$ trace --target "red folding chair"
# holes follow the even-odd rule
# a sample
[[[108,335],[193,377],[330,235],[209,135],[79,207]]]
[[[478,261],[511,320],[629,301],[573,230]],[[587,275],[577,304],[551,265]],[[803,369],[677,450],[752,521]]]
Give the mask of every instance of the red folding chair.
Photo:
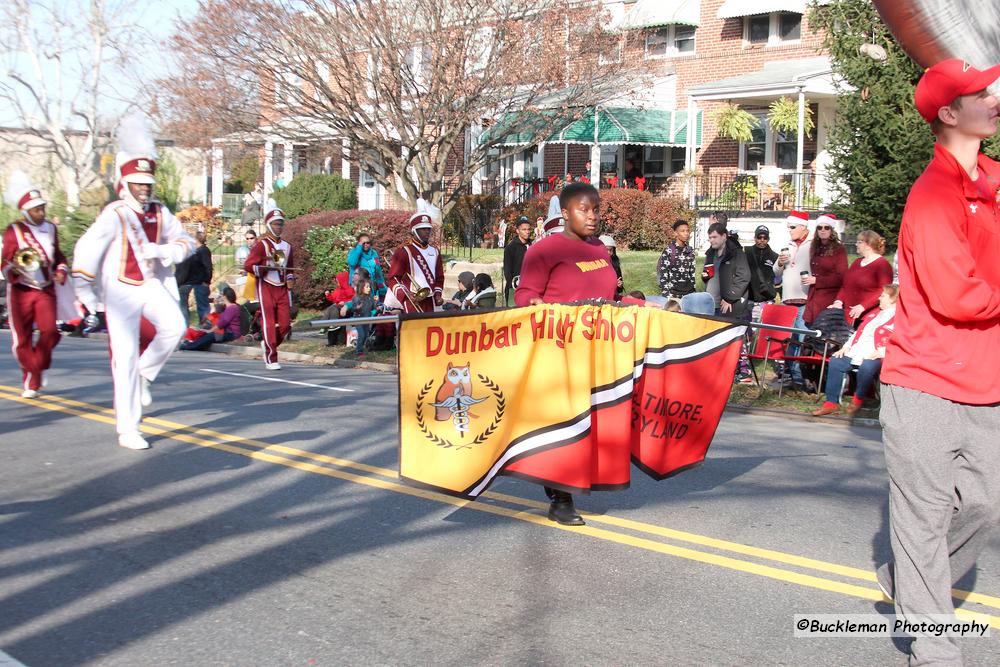
[[[792,335],[786,331],[770,329],[765,326],[757,329],[755,340],[748,358],[751,362],[751,368],[760,390],[764,391],[763,377],[766,373],[768,361],[785,361],[786,346]],[[764,304],[761,313],[760,324],[787,327],[792,326],[797,316],[798,308],[794,306],[771,304]],[[761,373],[758,377],[755,362],[764,361]],[[782,391],[779,386],[779,396]]]
[[[787,341],[784,358],[787,363],[797,363],[809,365],[819,365],[820,368],[819,379],[816,386],[816,393],[817,399],[821,396],[823,392],[825,368],[827,364],[829,356],[829,350],[832,343],[829,339],[813,338],[813,345],[823,344],[823,348],[822,353],[803,354],[791,355],[787,354]],[[804,342],[796,342],[801,352],[802,346],[811,345],[808,341]]]

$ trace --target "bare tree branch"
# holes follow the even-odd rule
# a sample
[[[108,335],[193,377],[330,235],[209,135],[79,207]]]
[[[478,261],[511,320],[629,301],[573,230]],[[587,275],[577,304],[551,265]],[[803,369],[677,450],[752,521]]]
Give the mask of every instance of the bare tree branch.
[[[182,23],[170,43],[182,75],[161,83],[168,89],[170,113],[180,125],[185,118],[197,119],[200,129],[223,134],[269,128],[291,141],[347,140],[353,157],[378,183],[412,201],[422,195],[446,211],[487,163],[544,140],[592,107],[642,83],[641,72],[629,63],[600,63],[602,13],[600,3],[571,0],[508,0],[492,3],[452,0],[203,0],[197,17]],[[471,128],[494,127],[480,142],[469,142]],[[508,145],[507,136],[519,136],[521,146]],[[451,157],[456,150],[463,154],[457,167]]]

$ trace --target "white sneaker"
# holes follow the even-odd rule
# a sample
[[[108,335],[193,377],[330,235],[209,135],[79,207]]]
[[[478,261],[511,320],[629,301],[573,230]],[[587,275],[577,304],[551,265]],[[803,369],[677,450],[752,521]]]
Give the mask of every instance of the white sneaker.
[[[282,366],[281,367],[280,363],[275,362],[273,363],[266,363],[265,366],[266,370],[273,370],[271,371],[281,370]]]
[[[38,395],[38,391],[30,389],[26,389],[22,391],[21,396],[22,398],[35,399]]]
[[[150,390],[150,381],[143,377],[140,377],[140,402],[143,407],[149,407],[152,403],[152,398]]]
[[[142,450],[151,448],[149,444],[137,431],[133,433],[119,435],[118,443],[121,447],[134,450]]]
[[[46,370],[41,372],[41,387],[45,389],[48,385],[48,370]]]

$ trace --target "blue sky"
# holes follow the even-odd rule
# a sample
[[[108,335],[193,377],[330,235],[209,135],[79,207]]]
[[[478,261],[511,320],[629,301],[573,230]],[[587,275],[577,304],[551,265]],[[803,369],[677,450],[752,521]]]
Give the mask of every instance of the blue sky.
[[[136,22],[157,40],[164,39],[172,33],[177,17],[191,17],[197,12],[198,0],[146,0],[136,3],[125,1],[122,6],[127,15],[123,18],[127,22]],[[136,57],[141,59],[142,65],[140,69],[141,75],[146,81],[170,76],[170,59],[166,57],[151,57],[145,52],[140,52]],[[121,113],[125,105],[117,100],[102,100],[100,107],[100,114],[105,117],[112,117]],[[18,118],[13,109],[5,108],[0,113],[0,124],[10,126],[23,124],[23,119]],[[8,54],[4,59],[3,67],[13,67],[23,71],[19,55]],[[76,96],[80,91],[67,85],[66,97]],[[81,30],[76,34],[80,39],[87,40],[85,30]],[[38,6],[49,5],[49,0],[38,0]],[[6,76],[5,72],[0,71],[0,76]],[[58,4],[61,0],[52,0]]]

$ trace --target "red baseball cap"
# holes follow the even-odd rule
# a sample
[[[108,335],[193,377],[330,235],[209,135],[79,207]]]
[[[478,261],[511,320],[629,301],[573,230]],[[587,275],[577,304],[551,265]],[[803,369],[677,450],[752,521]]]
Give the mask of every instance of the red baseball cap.
[[[949,59],[940,62],[927,69],[916,86],[914,98],[917,110],[928,123],[937,118],[939,109],[950,104],[958,97],[978,92],[985,89],[1000,78],[1000,64],[981,71],[961,59]]]

